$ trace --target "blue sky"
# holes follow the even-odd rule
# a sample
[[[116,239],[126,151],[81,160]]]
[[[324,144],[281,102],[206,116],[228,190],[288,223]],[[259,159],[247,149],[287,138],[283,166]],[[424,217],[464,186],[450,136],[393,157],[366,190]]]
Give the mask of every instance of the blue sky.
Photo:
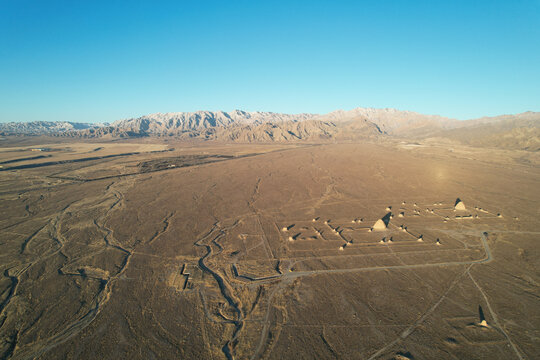
[[[488,115],[540,110],[540,1],[387,1],[383,0],[365,1],[114,1],[56,1],[0,0],[0,121],[56,121],[105,122],[157,112],[242,109],[294,113],[304,112],[325,113],[333,110],[360,107],[395,108],[464,119]]]

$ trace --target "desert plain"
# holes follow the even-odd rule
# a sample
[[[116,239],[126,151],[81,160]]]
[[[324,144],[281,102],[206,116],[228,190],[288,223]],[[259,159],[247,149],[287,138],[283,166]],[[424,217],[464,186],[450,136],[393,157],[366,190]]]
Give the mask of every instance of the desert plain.
[[[245,144],[182,142],[148,139],[108,141],[34,137],[24,141],[3,141],[0,153],[0,359],[516,359],[535,359],[540,353],[540,247],[540,157],[538,152],[476,148],[432,142],[382,141],[286,144]]]

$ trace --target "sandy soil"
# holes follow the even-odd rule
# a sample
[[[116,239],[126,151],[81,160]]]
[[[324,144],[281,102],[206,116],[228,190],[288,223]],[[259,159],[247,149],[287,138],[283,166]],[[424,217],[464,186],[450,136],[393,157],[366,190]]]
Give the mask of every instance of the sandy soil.
[[[3,143],[0,153],[0,359],[117,358],[164,359],[466,359],[534,359],[540,352],[540,269],[539,252],[540,156],[535,152],[485,150],[433,144],[382,143],[285,145],[197,144],[166,142],[89,142],[29,143],[19,139],[15,144]],[[453,209],[458,197],[466,210]]]

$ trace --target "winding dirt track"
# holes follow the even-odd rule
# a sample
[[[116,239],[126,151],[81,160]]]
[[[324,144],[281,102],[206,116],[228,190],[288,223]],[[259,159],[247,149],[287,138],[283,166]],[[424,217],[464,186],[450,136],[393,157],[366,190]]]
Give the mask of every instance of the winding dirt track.
[[[302,271],[290,271],[295,264],[291,262],[283,274],[255,278],[238,274],[235,264],[233,264],[233,272],[235,279],[245,282],[261,284],[279,281],[279,283],[270,294],[262,331],[259,341],[250,359],[254,360],[262,357],[268,338],[271,324],[270,320],[273,308],[272,303],[273,298],[286,284],[290,284],[293,280],[302,277],[329,274],[391,270],[402,270],[431,267],[452,266],[469,266],[462,274],[456,278],[440,299],[417,321],[406,329],[401,336],[373,355],[370,359],[374,359],[396,343],[410,335],[438,306],[446,297],[449,292],[473,265],[489,263],[493,260],[492,254],[487,241],[487,232],[482,232],[480,237],[485,253],[484,258],[478,260],[420,264],[383,266],[342,269]],[[234,359],[234,349],[232,345],[241,332],[245,316],[240,309],[239,304],[232,294],[232,289],[224,277],[206,265],[205,260],[210,257],[218,255],[222,250],[220,245],[215,241],[223,236],[227,230],[235,226],[236,224],[226,229],[219,229],[218,224],[205,236],[196,242],[196,246],[206,246],[207,252],[199,261],[199,266],[215,278],[225,299],[237,312],[237,319],[234,323],[236,328],[231,339],[227,341],[222,350],[228,359]],[[201,244],[217,231],[210,245]],[[214,252],[212,244],[220,250]]]

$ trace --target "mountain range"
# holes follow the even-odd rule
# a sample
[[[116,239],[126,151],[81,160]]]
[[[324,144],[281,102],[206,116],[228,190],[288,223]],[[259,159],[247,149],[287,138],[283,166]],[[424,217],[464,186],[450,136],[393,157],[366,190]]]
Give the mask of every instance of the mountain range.
[[[68,131],[72,131],[83,130],[101,126],[101,124],[95,124],[83,123],[60,121],[56,122],[44,121],[35,121],[31,122],[14,122],[0,123],[0,133],[3,135],[20,135],[24,134],[29,135],[33,135],[56,134]]]
[[[540,112],[531,112],[461,121],[436,115],[427,115],[409,111],[404,111],[393,109],[357,108],[349,111],[339,110],[324,114],[285,114],[269,112],[249,112],[237,110],[231,112],[217,111],[210,111],[159,113],[117,121],[111,124],[94,124],[70,122],[22,122],[0,123],[0,135],[41,135],[89,138],[125,138],[153,136],[222,141],[251,142],[349,140],[384,137],[394,137],[414,139],[445,138],[470,145],[498,147],[540,151]]]

